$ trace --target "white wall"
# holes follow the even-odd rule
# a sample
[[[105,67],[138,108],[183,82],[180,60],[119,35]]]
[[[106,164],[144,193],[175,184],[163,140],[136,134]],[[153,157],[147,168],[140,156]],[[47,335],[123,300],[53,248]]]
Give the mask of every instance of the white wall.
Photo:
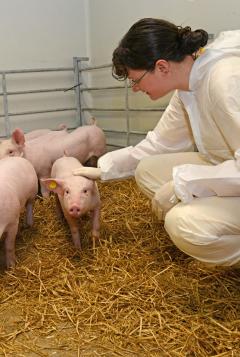
[[[92,64],[110,63],[113,51],[117,46],[120,40],[134,22],[144,17],[152,17],[163,18],[173,22],[177,25],[187,26],[191,26],[193,30],[201,27],[210,33],[217,34],[221,31],[240,28],[240,0],[234,0],[223,1],[217,0],[120,0],[89,0],[90,38],[90,48]],[[94,93],[94,100],[96,105],[104,107],[118,106],[119,107],[124,104],[124,100],[123,93],[114,91],[103,94],[104,93]],[[131,126],[133,130],[148,130],[152,128],[159,119],[160,114],[154,114],[146,113],[132,115]],[[168,97],[152,103],[147,97],[142,94],[139,93],[131,95],[130,102],[133,107],[152,107],[156,108],[167,103]],[[121,126],[119,115],[112,113],[103,113],[99,112],[95,114],[101,118],[101,124],[105,127],[117,126],[119,129]],[[93,77],[93,81],[100,84],[117,84],[117,82],[112,80],[110,70],[106,70]]]
[[[29,68],[47,66],[65,66],[72,65],[72,57],[77,55],[88,56],[88,44],[86,40],[86,34],[88,30],[87,19],[88,1],[82,0],[0,0],[0,42],[1,46],[0,66],[0,70],[16,68]]]
[[[73,67],[73,56],[89,56],[88,25],[88,0],[0,0],[0,71],[6,70],[54,67]],[[60,92],[50,94],[9,96],[9,112],[14,112],[55,108],[70,107],[75,105],[74,97],[72,92]],[[73,85],[73,73],[69,72],[58,73],[9,75],[7,85],[8,91],[37,89],[46,88],[69,87]],[[36,127],[46,127],[55,128],[59,123],[64,122],[69,126],[76,126],[75,112],[17,116],[11,117],[11,131],[15,126],[20,126],[27,131]],[[4,135],[4,120],[0,117],[0,136]],[[3,105],[1,96],[0,111],[3,114]]]

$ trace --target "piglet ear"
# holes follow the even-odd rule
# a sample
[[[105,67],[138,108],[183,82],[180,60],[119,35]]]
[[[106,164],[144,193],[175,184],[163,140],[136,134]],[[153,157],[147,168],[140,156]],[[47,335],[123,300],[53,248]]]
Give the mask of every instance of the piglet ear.
[[[11,136],[13,142],[22,147],[23,147],[25,143],[25,138],[24,133],[21,128],[16,128],[13,132]]]
[[[62,123],[63,124],[59,124],[58,126],[58,130],[63,130],[67,131],[67,125]]]
[[[101,170],[100,168],[86,167],[81,167],[72,171],[73,175],[78,176],[83,176],[87,178],[95,180],[101,178]]]
[[[46,188],[47,190],[58,194],[61,195],[65,194],[64,193],[63,180],[52,178],[48,178],[44,179],[40,179],[42,185],[43,184]]]

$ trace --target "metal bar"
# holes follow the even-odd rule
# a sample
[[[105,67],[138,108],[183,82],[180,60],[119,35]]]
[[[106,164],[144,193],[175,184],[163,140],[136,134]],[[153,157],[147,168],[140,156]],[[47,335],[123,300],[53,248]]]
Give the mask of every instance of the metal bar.
[[[122,86],[107,86],[109,87],[105,86],[107,87],[95,87],[81,88],[80,90],[81,92],[86,91],[95,90],[112,89],[123,89],[126,87]],[[79,86],[80,87],[82,83],[80,82],[75,85],[69,88],[67,88],[64,90],[65,92],[71,90],[72,90]]]
[[[82,110],[83,111],[102,111],[109,112],[107,111],[114,112],[124,112],[125,110],[125,108],[87,108],[83,107]],[[129,108],[128,110],[131,112],[148,111],[157,112],[161,112],[165,111],[166,108],[157,108],[159,109],[151,108]]]
[[[17,91],[12,91],[5,93],[8,95],[15,95],[28,94],[32,94],[48,92],[54,92],[70,90],[68,87],[64,87],[66,88],[61,88],[43,89],[35,90]],[[122,86],[111,86],[107,87],[98,87],[84,88],[80,89],[80,92],[88,91],[92,90],[96,90],[117,89],[123,89],[126,87]],[[0,92],[0,96],[2,96],[4,92]]]
[[[81,103],[81,99],[80,86],[76,85],[78,86],[74,86],[75,97],[75,101],[77,109],[76,114],[78,122],[79,120],[79,125],[82,126],[82,116]],[[73,57],[74,76],[74,83],[75,85],[79,83],[81,84],[81,80],[80,76],[79,65],[79,63],[81,68],[81,63],[79,59],[79,57]]]
[[[78,88],[79,88],[79,98],[80,114],[81,121],[80,125],[83,125],[84,123],[84,117],[82,109],[82,93],[80,89],[80,85]],[[82,66],[81,58],[79,56],[78,58],[78,69],[81,70]],[[79,82],[83,82],[82,72],[80,70],[79,75]]]
[[[98,90],[115,89],[123,89],[126,87],[124,86],[107,86],[105,87],[95,87],[81,88],[80,90],[81,92],[85,91]]]
[[[80,72],[81,71],[89,71],[97,69],[107,68],[113,66],[110,64],[105,64],[103,65],[96,66],[92,66],[81,68]]]
[[[64,91],[67,88],[53,88],[51,89],[44,89],[34,90],[18,91],[12,91],[5,93],[8,95],[15,95],[28,94],[32,94],[52,92]],[[4,93],[0,92],[0,96],[4,95],[2,94]]]
[[[5,122],[4,120],[5,128],[5,134],[8,138],[10,136],[11,132],[10,127],[10,123],[8,109],[8,103],[7,90],[6,77],[5,73],[2,73],[2,81],[3,99],[3,103],[4,113],[3,117],[5,117]]]
[[[123,148],[124,146],[119,144],[113,143],[115,144],[111,143],[107,143],[107,146],[118,147],[119,148]]]
[[[126,130],[120,130],[106,129],[102,128],[103,131],[109,133],[125,134],[127,133]],[[129,133],[131,134],[138,135],[146,135],[147,133],[148,132],[136,131],[131,131],[130,129]]]
[[[64,71],[73,71],[73,68],[71,67],[61,67],[57,68],[47,68],[29,69],[13,70],[9,70],[3,71],[5,72],[0,71],[0,74],[4,73],[7,74],[17,74],[30,73],[47,72]]]
[[[14,70],[10,70],[0,71],[0,74],[4,74],[2,73],[9,74],[16,74],[40,72],[46,72],[63,71],[73,71],[73,67],[55,67],[51,68],[46,68],[28,69]],[[82,61],[87,61],[90,59],[87,57],[77,57]]]
[[[8,117],[13,116],[28,115],[35,114],[50,113],[55,112],[72,111],[76,111],[76,108],[74,107],[70,108],[66,108],[52,109],[47,110],[31,111],[11,113],[8,113]],[[1,114],[0,117],[5,117],[5,114]]]

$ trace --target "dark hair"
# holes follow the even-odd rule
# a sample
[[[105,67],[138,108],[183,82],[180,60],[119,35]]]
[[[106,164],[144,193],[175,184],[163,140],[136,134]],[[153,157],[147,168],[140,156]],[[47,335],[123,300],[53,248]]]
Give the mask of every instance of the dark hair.
[[[189,26],[185,27],[177,26],[167,21],[161,19],[145,18],[134,23],[129,30],[119,43],[118,47],[114,50],[112,60],[112,72],[114,77],[120,80],[122,79],[126,79],[128,75],[128,69],[133,69],[154,70],[156,61],[159,59],[169,60],[177,62],[181,62],[187,55],[191,55],[207,44],[208,38],[208,33],[202,29],[194,30],[193,32]]]

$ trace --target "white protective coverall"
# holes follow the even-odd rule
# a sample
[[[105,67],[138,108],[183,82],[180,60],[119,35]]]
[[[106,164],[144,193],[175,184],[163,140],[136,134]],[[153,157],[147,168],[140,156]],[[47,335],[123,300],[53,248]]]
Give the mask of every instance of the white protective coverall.
[[[190,186],[195,179],[195,189],[203,178],[208,187],[212,178],[217,181],[219,170],[218,165],[227,160],[234,160],[234,152],[240,148],[240,30],[221,32],[215,41],[207,47],[204,53],[197,58],[193,65],[190,76],[189,91],[176,91],[172,97],[169,104],[157,125],[139,144],[108,153],[101,157],[98,164],[101,169],[101,180],[118,179],[135,175],[137,183],[141,189],[152,201],[153,208],[160,219],[165,218],[165,227],[171,239],[181,250],[201,261],[216,265],[232,265],[240,263],[240,194],[239,185],[229,191],[225,188],[231,179],[231,172],[218,182],[218,192],[212,192],[199,188],[190,200],[182,200],[178,185],[179,181],[183,190],[183,180],[178,179],[178,175],[182,175],[186,166]],[[185,190],[187,190],[188,180],[184,179]],[[231,197],[221,193],[221,188],[223,193],[231,192]],[[202,176],[202,165],[204,165],[205,177]],[[194,144],[198,149],[194,153]],[[206,183],[206,175],[210,181]],[[212,172],[207,175],[208,169]]]

